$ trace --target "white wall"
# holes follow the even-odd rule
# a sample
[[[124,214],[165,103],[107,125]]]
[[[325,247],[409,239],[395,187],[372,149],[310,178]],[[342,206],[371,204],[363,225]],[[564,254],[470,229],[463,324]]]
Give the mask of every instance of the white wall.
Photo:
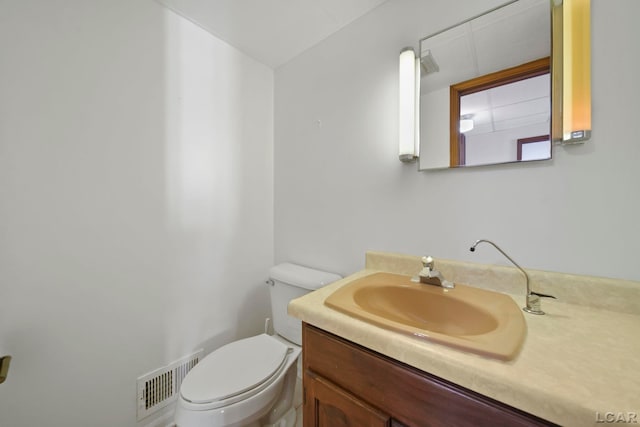
[[[0,425],[10,427],[57,426],[136,426],[136,378],[201,346],[209,350],[238,337],[259,333],[269,310],[264,280],[273,260],[273,71],[242,54],[154,2],[121,0],[0,1],[0,232],[0,353],[14,355],[8,380],[0,386]]]
[[[488,247],[473,254],[467,250],[474,239],[494,239],[524,267],[640,280],[636,257],[640,251],[639,201],[638,194],[640,148],[632,125],[637,122],[637,100],[640,94],[636,71],[640,66],[636,17],[640,14],[640,2],[634,0],[592,1],[592,31],[593,139],[584,145],[557,148],[551,162],[417,173],[415,165],[405,165],[397,160],[397,62],[399,51],[406,46],[417,46],[419,38],[501,3],[497,1],[390,0],[276,71],[275,208],[276,261],[287,260],[322,267],[345,274],[362,268],[365,250],[383,250],[479,262],[506,264],[500,254]]]

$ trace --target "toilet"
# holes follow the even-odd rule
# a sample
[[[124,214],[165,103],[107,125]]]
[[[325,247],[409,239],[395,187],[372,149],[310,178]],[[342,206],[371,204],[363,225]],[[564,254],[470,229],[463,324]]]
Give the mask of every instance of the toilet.
[[[294,392],[298,375],[298,361],[301,351],[301,322],[287,314],[287,304],[292,300],[341,278],[339,275],[288,263],[282,263],[271,268],[268,281],[275,335],[262,334],[230,343],[214,351],[201,360],[186,376],[182,382],[176,406],[175,421],[177,427],[294,427],[297,415],[293,406]]]

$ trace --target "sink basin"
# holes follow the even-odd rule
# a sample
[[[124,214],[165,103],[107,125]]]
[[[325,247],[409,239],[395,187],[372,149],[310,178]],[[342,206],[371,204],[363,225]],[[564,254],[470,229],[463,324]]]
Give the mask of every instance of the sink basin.
[[[446,289],[436,286],[412,282],[408,276],[389,273],[375,273],[349,282],[329,296],[324,302],[327,306],[351,316],[386,329],[411,335],[417,338],[431,341],[498,359],[507,360],[514,358],[521,346],[526,334],[526,325],[522,312],[510,296],[495,292],[458,284],[452,289]]]

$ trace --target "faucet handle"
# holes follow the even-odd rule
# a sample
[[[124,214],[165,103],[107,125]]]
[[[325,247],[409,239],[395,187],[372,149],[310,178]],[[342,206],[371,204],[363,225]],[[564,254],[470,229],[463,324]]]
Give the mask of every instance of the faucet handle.
[[[430,256],[423,256],[421,260],[424,268],[428,268],[431,270],[435,269],[434,268],[434,261],[432,257]]]
[[[535,295],[539,297],[543,297],[557,299],[555,296],[547,294],[540,293],[533,291],[531,291],[531,294]]]

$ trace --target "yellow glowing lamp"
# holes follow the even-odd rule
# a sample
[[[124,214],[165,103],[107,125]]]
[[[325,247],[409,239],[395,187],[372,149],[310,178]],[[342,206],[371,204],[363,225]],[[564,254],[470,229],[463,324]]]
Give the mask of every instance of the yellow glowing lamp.
[[[567,144],[583,142],[591,137],[591,88],[590,15],[590,0],[563,0],[563,143]]]

